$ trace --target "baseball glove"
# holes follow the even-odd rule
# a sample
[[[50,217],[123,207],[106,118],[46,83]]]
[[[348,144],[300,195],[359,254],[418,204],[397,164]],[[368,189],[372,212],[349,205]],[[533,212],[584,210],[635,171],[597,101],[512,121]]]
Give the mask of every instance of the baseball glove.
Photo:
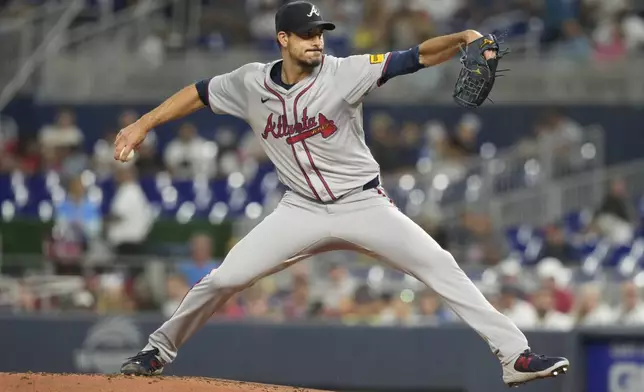
[[[461,47],[462,56],[460,60],[462,67],[455,85],[453,96],[456,103],[462,107],[471,108],[476,108],[482,105],[487,98],[494,85],[496,77],[499,77],[498,73],[508,70],[497,70],[498,61],[509,52],[509,49],[500,50],[499,43],[496,37],[491,33],[472,42],[464,49]],[[492,50],[496,52],[496,58],[486,59],[484,53],[488,50]]]

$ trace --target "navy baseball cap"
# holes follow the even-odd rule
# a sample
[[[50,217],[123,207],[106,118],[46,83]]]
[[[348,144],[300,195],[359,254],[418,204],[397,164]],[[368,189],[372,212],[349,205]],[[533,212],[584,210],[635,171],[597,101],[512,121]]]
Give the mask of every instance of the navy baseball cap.
[[[276,33],[281,31],[299,34],[305,34],[315,28],[321,28],[324,30],[335,30],[335,24],[323,20],[319,9],[312,3],[305,1],[295,1],[286,4],[280,7],[275,16],[275,23]]]

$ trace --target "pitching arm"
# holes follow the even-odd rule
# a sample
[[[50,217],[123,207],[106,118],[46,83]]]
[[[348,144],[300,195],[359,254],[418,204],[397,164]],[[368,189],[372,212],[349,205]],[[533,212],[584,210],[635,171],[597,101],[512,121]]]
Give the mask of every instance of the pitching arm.
[[[174,120],[182,118],[200,109],[205,107],[199,96],[198,92],[194,85],[190,85],[183,88],[168,98],[158,106],[141,117],[135,122],[120,130],[114,143],[114,159],[124,162],[128,160],[130,153],[138,148],[145,138],[148,132],[158,126]]]
[[[245,80],[248,73],[261,65],[252,62],[233,71],[207,79],[185,87],[167,99],[154,109],[142,116],[139,120],[120,131],[115,141],[114,160],[127,161],[130,153],[140,145],[150,130],[166,123],[183,118],[196,111],[209,106],[213,112],[219,114],[229,114],[244,119],[246,111],[246,95]]]

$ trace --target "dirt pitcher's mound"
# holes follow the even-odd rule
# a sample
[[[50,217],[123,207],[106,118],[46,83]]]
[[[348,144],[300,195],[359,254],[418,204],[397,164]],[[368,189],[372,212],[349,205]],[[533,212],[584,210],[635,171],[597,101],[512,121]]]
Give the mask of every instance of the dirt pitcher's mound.
[[[169,376],[147,377],[138,377],[118,375],[59,374],[33,373],[0,373],[0,392],[7,392],[238,392],[242,391],[259,392],[317,392],[309,389],[297,388],[204,378],[174,377]]]

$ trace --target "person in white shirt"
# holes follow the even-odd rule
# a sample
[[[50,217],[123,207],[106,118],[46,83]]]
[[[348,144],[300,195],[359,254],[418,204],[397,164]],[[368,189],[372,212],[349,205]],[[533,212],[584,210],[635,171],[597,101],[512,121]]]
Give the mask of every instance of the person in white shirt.
[[[574,326],[574,320],[568,315],[557,311],[554,306],[554,297],[552,292],[547,288],[541,288],[533,295],[533,303],[536,309],[537,317],[536,327],[540,329],[553,330],[561,330],[563,331],[572,329]]]
[[[641,294],[640,289],[633,281],[627,281],[621,284],[622,302],[616,313],[616,324],[626,326],[644,325],[644,304],[641,303]]]
[[[601,300],[602,294],[601,288],[599,284],[593,282],[584,284],[579,288],[573,313],[577,325],[590,327],[599,326],[605,326],[614,324],[615,320],[615,315],[610,306]]]
[[[566,150],[570,147],[579,145],[582,141],[583,137],[583,129],[581,125],[571,118],[565,115],[557,109],[553,109],[546,112],[537,128],[538,142],[545,143],[544,147],[556,150]]]
[[[315,283],[314,290],[314,297],[319,299],[328,315],[333,316],[338,316],[349,310],[351,303],[351,299],[358,286],[358,282],[351,275],[348,269],[339,263],[331,263],[328,272],[328,279],[321,280]]]
[[[499,311],[509,318],[521,329],[530,329],[534,328],[537,322],[537,314],[535,309],[532,304],[520,298],[520,290],[516,287],[507,283],[501,289],[500,296],[497,305]]]
[[[116,250],[118,254],[133,254],[140,253],[143,249],[143,245],[151,228],[153,221],[153,216],[149,202],[141,187],[135,179],[134,169],[129,165],[117,165],[115,172],[118,187],[111,204],[109,214],[109,224],[107,228],[107,238],[109,242]]]
[[[80,146],[84,138],[83,134],[75,122],[75,116],[70,110],[63,110],[58,113],[55,124],[51,124],[43,126],[39,133],[39,140],[42,147],[46,149],[65,148],[71,148]]]
[[[178,137],[173,140],[167,145],[164,155],[164,162],[167,168],[174,177],[183,178],[192,178],[198,174],[204,174],[211,178],[216,172],[216,158],[218,151],[215,142],[210,142],[198,135],[197,130],[191,123],[183,123],[180,128]]]

